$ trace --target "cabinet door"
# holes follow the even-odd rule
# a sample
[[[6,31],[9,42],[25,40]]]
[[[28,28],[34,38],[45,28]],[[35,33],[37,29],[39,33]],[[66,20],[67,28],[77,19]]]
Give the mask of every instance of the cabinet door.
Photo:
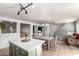
[[[12,44],[13,54],[13,56],[16,56],[16,45]]]
[[[12,44],[13,43],[9,42],[9,56],[12,56],[13,54]]]
[[[35,55],[38,56],[42,56],[42,45],[38,46],[35,50]]]
[[[35,56],[35,49],[33,49],[27,53],[29,54],[27,55],[31,56]]]
[[[11,56],[15,56],[16,51],[15,53],[16,50],[16,46],[12,43],[9,43],[9,55]]]
[[[28,56],[28,52],[26,51],[21,49],[21,56]]]
[[[21,52],[21,49],[18,47],[16,47],[16,56],[20,56]]]
[[[37,47],[36,48],[31,50],[31,51],[28,52],[29,56],[42,56],[42,45],[41,45]]]

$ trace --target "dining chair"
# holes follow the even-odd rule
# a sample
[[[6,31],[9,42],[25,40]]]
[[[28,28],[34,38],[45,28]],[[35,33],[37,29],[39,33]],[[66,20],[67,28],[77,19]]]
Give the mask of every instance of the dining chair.
[[[43,50],[47,50],[48,48],[48,42],[46,40],[45,42],[42,46]]]
[[[51,48],[53,48],[55,52],[56,50],[57,41],[58,37],[57,36],[55,37],[54,38],[51,42]]]

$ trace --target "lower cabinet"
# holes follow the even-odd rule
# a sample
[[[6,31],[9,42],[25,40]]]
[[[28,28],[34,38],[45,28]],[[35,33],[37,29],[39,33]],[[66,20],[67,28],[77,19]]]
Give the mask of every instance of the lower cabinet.
[[[28,53],[29,56],[35,56],[35,50],[33,49],[32,51],[31,49]]]
[[[28,56],[28,52],[25,51],[20,48],[17,47],[16,52],[16,56]]]
[[[36,53],[35,52],[36,56],[42,56],[42,46],[43,45],[39,46],[35,49]]]
[[[42,46],[38,46],[38,47],[29,51],[24,50],[21,48],[17,46],[10,42],[9,45],[9,55],[12,56],[41,56],[42,54]]]
[[[23,56],[28,56],[28,52],[27,52],[23,50],[22,49],[20,55]]]
[[[16,54],[16,46],[13,44],[9,42],[9,55],[11,56],[15,56]]]
[[[16,51],[16,56],[20,56],[21,52],[21,49],[18,47],[16,47],[15,53]]]

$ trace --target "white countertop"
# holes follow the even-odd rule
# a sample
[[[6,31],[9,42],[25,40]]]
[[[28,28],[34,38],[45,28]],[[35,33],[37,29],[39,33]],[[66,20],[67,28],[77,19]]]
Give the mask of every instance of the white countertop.
[[[11,42],[17,46],[27,51],[29,51],[43,44],[45,41],[36,39],[31,39],[30,41],[26,42],[22,42],[19,40],[10,40],[10,42]]]

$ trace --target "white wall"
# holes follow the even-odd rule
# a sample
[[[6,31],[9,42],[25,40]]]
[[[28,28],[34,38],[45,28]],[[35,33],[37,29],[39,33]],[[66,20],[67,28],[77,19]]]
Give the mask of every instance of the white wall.
[[[76,24],[76,32],[79,32],[79,24]]]
[[[62,38],[68,34],[68,32],[75,32],[75,30],[74,23],[68,23],[64,24],[57,25],[53,24],[49,24],[49,29],[44,28],[43,31],[44,29],[45,35],[47,31],[46,30],[50,31],[49,32],[49,36],[54,36],[54,32],[56,36],[58,36],[59,39],[62,40]]]
[[[56,32],[56,35],[62,38],[62,37],[67,35],[69,31],[70,32],[75,32],[74,25],[74,23],[68,23],[66,24],[62,27]]]
[[[79,19],[76,23],[76,32],[79,32]]]
[[[49,29],[49,36],[54,36],[54,32],[55,32],[58,25],[56,25],[50,24]]]
[[[21,26],[20,27],[22,32],[26,32],[28,35],[29,37],[30,33],[30,24],[21,24]]]
[[[47,25],[43,26],[43,35],[45,36],[49,36],[49,28],[50,30],[49,25],[45,26]]]
[[[57,32],[55,34],[62,40],[63,37],[66,36],[68,32],[75,32],[75,27],[74,27],[74,23],[67,23],[62,25],[62,27],[61,26],[59,27],[59,25],[53,25],[52,24],[50,25],[50,36],[53,36],[55,31]],[[58,27],[58,28],[57,28]],[[57,31],[56,31],[57,30]]]

